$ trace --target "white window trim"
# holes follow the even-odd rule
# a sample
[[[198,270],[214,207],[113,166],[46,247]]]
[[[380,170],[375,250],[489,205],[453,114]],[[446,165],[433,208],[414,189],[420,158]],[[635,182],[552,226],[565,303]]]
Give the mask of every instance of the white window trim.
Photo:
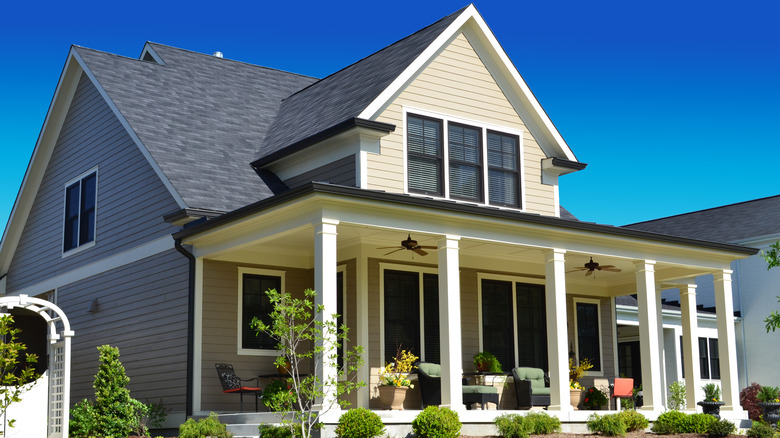
[[[60,247],[61,257],[64,258],[81,252],[90,248],[94,247],[98,237],[97,229],[98,207],[99,179],[99,166],[95,166],[89,170],[66,182],[63,187],[62,194],[62,219],[60,223],[61,227],[61,234]],[[93,241],[77,246],[66,251],[64,249],[65,230],[67,191],[68,187],[94,173],[95,175],[95,220],[93,226]]]
[[[393,270],[418,273],[419,278],[419,294],[418,294],[420,313],[420,354],[421,356],[419,360],[425,361],[424,322],[424,289],[423,274],[432,274],[439,275],[439,269],[420,266],[379,262],[380,276],[379,280],[380,284],[379,311],[380,335],[380,362],[383,367],[386,362],[385,353],[385,335],[384,312],[384,274],[385,270]]]
[[[238,267],[237,312],[237,321],[236,325],[237,335],[237,355],[252,356],[279,356],[279,351],[275,349],[246,349],[242,347],[242,327],[241,327],[243,316],[242,312],[243,308],[243,278],[244,274],[249,274],[281,277],[281,292],[285,290],[285,271],[244,267]]]
[[[519,352],[517,346],[518,342],[517,327],[518,320],[517,309],[516,283],[520,283],[545,285],[544,279],[535,279],[524,277],[478,272],[477,275],[477,283],[478,293],[477,297],[478,327],[479,352],[484,351],[483,338],[482,285],[482,281],[486,279],[489,280],[503,281],[511,283],[512,291],[513,334],[514,362],[519,364]]]
[[[604,345],[602,334],[601,305],[601,301],[597,299],[593,299],[576,297],[577,298],[573,298],[573,307],[574,331],[574,342],[575,354],[578,361],[580,357],[579,350],[578,330],[577,309],[577,303],[597,304],[599,347],[599,362],[601,365],[601,371],[588,371],[584,374],[587,376],[604,376],[604,371],[605,365],[603,359],[603,353]]]
[[[516,211],[526,211],[526,193],[524,148],[523,137],[524,131],[518,129],[450,115],[403,105],[402,109],[403,125],[403,142],[402,149],[403,171],[403,187],[404,193],[413,196],[454,201],[460,203],[476,204],[501,209]],[[409,192],[408,185],[408,165],[407,126],[408,114],[418,115],[435,119],[442,121],[443,161],[443,173],[442,177],[444,196],[440,197],[428,194],[420,194]],[[450,122],[466,125],[480,129],[482,137],[482,169],[483,201],[481,202],[452,199],[449,192],[449,179],[448,126]],[[520,197],[519,207],[509,207],[489,204],[489,186],[488,175],[489,169],[487,157],[487,131],[494,131],[506,134],[518,136],[518,146]]]
[[[347,316],[348,312],[347,289],[347,270],[346,265],[337,265],[337,273],[342,273],[342,294],[343,314],[341,315],[344,324],[348,326],[348,320]],[[342,340],[342,346],[343,358],[345,365],[347,361],[348,345],[347,340]],[[345,372],[343,375],[338,378],[339,381],[344,381],[347,377]]]

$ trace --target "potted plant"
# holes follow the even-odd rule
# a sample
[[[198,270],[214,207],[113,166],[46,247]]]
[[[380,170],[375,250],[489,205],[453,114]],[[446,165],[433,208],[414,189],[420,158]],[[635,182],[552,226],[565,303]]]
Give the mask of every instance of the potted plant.
[[[403,410],[403,403],[406,397],[406,393],[413,385],[408,375],[414,367],[413,364],[419,358],[407,350],[401,350],[399,347],[393,362],[389,363],[381,369],[379,374],[380,378],[378,389],[380,397],[380,401],[386,409],[397,410]]]
[[[711,415],[716,418],[720,419],[719,413],[720,407],[724,405],[720,398],[721,394],[720,387],[714,383],[708,383],[702,387],[705,395],[704,400],[697,403],[703,409],[703,413]]]
[[[501,365],[497,358],[492,354],[488,352],[480,352],[474,355],[473,360],[476,370],[480,372],[484,372],[501,373],[502,371]]]
[[[763,409],[763,419],[775,428],[779,419],[780,421],[780,388],[771,386],[762,386],[756,395],[756,399],[759,401],[758,405]]]
[[[278,374],[283,375],[289,375],[291,367],[291,363],[289,359],[285,356],[280,356],[274,362],[277,367]]]
[[[295,398],[290,385],[284,380],[274,380],[267,385],[262,394],[262,400],[263,404],[275,412],[289,411],[293,409]]]
[[[584,392],[584,397],[582,403],[585,408],[589,410],[599,410],[608,403],[609,400],[606,394],[599,389],[595,387],[590,387]]]
[[[573,358],[569,358],[569,365],[570,389],[570,401],[574,409],[577,410],[580,402],[583,388],[579,381],[580,378],[584,376],[585,372],[593,367],[592,364],[588,358],[583,358],[577,365]]]

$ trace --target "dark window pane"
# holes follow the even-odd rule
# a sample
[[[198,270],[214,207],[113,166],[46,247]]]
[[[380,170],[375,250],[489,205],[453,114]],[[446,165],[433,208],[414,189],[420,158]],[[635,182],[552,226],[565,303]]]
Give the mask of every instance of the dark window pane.
[[[273,310],[269,299],[266,293],[269,289],[281,290],[281,277],[249,274],[243,274],[242,304],[242,348],[249,349],[275,349],[277,344],[276,341],[265,333],[256,334],[255,330],[251,328],[251,322],[254,317],[261,319],[266,324],[271,324],[271,319],[270,314]]]
[[[488,167],[489,166],[488,179],[489,200],[491,204],[520,207],[519,196],[520,191],[519,176],[519,137],[493,132],[488,132],[487,139]]]
[[[442,165],[443,161],[442,142],[442,125],[440,121],[409,115],[407,119],[407,141],[408,183],[409,191],[443,196],[442,183]]]
[[[79,213],[80,183],[78,182],[66,188],[64,236],[63,252],[78,247]]]
[[[440,338],[439,315],[439,297],[438,276],[435,274],[423,274],[423,290],[424,328],[423,336],[425,343],[425,353],[424,360],[428,362],[440,363]]]
[[[718,339],[709,339],[710,370],[711,378],[714,379],[720,379],[720,371],[718,343]]]
[[[578,348],[579,356],[579,360],[587,358],[593,365],[592,371],[601,371],[600,356],[600,346],[598,320],[598,305],[594,303],[577,303],[576,309],[577,315]]]
[[[344,297],[343,276],[343,272],[338,272],[337,275],[337,315],[337,326],[340,334],[342,325],[345,323],[344,316]],[[338,360],[338,366],[340,370],[344,365],[344,356],[345,354],[343,341],[339,341],[337,346]]]
[[[515,367],[513,315],[512,296],[512,282],[483,279],[482,284],[482,309],[483,351],[494,354],[505,370],[509,370]]]
[[[685,360],[683,344],[683,338],[681,335],[679,339],[680,347],[680,353],[682,373],[682,377],[684,380],[685,376]]]
[[[482,174],[481,165],[482,159],[481,130],[459,124],[449,124],[448,131],[448,140],[450,171],[449,175],[450,181],[450,197],[478,201],[482,201]]]
[[[398,348],[408,350],[420,358],[420,343],[419,274],[412,272],[384,270],[384,301],[385,361],[391,361],[395,356]]]
[[[84,178],[81,182],[80,219],[79,245],[85,244],[94,240],[95,215],[96,176],[94,173]]]
[[[540,368],[544,370],[548,370],[547,338],[545,292],[544,286],[540,285],[516,283],[517,303],[517,349],[519,356],[518,366]]]
[[[706,338],[699,338],[699,349],[700,367],[701,379],[710,379],[709,365],[708,352],[708,343]]]

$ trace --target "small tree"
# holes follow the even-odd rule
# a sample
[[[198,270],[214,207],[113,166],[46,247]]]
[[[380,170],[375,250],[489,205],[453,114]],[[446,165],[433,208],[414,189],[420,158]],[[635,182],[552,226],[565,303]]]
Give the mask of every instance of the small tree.
[[[36,354],[25,354],[26,345],[18,341],[18,336],[21,330],[13,327],[13,315],[2,315],[0,319],[0,415],[5,416],[8,408],[11,404],[21,401],[21,394],[32,387],[39,376],[35,369],[35,364],[38,358]],[[8,427],[14,427],[15,419],[8,419]]]
[[[767,270],[780,266],[780,241],[773,243],[767,251],[761,251],[760,255],[767,263]],[[771,331],[773,332],[780,327],[780,313],[776,310],[771,312],[769,316],[765,318],[766,328],[767,332]],[[780,303],[780,296],[778,296],[778,300]]]
[[[284,412],[283,422],[289,429],[292,435],[309,438],[314,430],[320,427],[319,418],[337,404],[346,407],[349,403],[338,398],[366,384],[362,381],[356,382],[356,370],[363,365],[362,355],[363,349],[357,346],[346,352],[343,367],[338,367],[339,359],[338,345],[347,340],[347,328],[345,324],[338,328],[336,321],[337,314],[323,319],[324,306],[314,304],[316,293],[310,289],[305,290],[303,299],[293,298],[289,293],[272,290],[266,292],[273,307],[270,324],[265,324],[258,318],[253,319],[251,326],[258,333],[263,332],[278,341],[277,348],[282,354],[276,361],[276,365],[281,366],[288,360],[290,377],[286,380],[292,396],[293,412]],[[337,370],[338,377],[329,377],[323,381],[317,377],[324,364]],[[311,361],[313,366],[312,374],[304,376],[302,367],[305,361]],[[281,406],[276,409],[283,410],[285,406]]]

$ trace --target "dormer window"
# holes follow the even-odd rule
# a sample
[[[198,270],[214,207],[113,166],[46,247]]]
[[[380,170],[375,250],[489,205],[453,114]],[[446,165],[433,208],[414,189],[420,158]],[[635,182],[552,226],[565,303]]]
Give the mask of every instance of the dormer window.
[[[97,170],[93,170],[66,184],[65,195],[64,227],[63,238],[63,253],[94,244],[95,236],[96,208]]]
[[[407,189],[412,193],[512,208],[522,208],[521,193],[520,135],[447,118],[432,117],[409,113],[406,118],[407,126],[406,136],[407,150]]]

